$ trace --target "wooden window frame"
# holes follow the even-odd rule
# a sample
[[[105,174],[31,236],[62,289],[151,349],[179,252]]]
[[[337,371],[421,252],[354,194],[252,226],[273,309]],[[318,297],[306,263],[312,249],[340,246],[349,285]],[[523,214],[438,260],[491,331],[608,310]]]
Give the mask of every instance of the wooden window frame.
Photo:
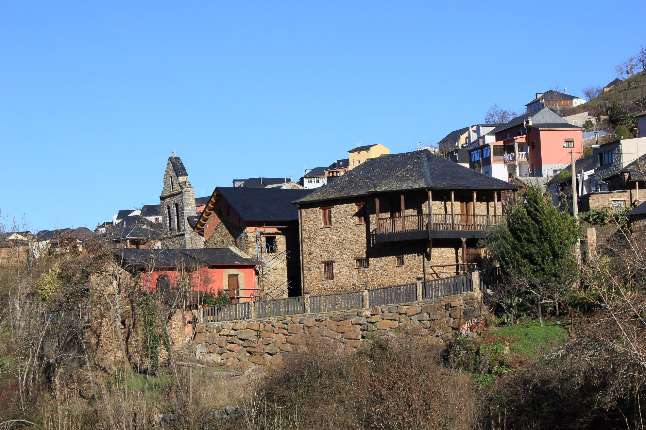
[[[321,207],[322,225],[323,228],[328,228],[332,227],[332,208],[331,206],[327,206],[325,207]]]
[[[355,268],[358,269],[368,269],[369,267],[369,258],[365,257],[356,257],[355,260]]]
[[[323,261],[323,279],[326,280],[334,280],[334,261],[329,260],[327,261]]]
[[[403,267],[405,264],[405,259],[404,255],[397,255],[396,258],[396,267]]]

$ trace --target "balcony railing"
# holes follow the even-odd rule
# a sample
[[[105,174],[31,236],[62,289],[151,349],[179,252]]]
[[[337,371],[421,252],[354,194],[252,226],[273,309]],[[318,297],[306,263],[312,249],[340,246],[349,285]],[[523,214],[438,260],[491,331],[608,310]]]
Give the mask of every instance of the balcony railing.
[[[373,231],[376,242],[423,239],[436,237],[437,238],[482,237],[488,228],[501,222],[503,216],[497,215],[487,215],[435,214],[424,214],[420,215],[410,215],[377,219],[377,228]]]
[[[522,162],[526,162],[528,157],[528,156],[527,152],[518,152],[518,160],[516,160],[516,154],[514,153],[508,153],[504,154],[503,158],[505,163],[513,163],[517,161]]]

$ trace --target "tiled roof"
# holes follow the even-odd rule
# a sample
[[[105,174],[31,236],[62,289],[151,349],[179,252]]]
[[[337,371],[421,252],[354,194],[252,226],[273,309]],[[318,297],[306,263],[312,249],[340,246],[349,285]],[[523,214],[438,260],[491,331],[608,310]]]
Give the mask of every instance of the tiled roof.
[[[298,200],[296,204],[303,204],[354,197],[365,196],[377,193],[424,189],[449,190],[512,190],[514,186],[506,182],[480,174],[446,159],[433,155],[430,151],[423,150],[405,153],[386,155],[369,160],[332,182],[320,188],[314,190],[308,195]]]
[[[255,266],[255,261],[230,248],[177,249],[138,249],[130,248],[116,251],[114,255],[121,263],[125,267],[137,270],[147,269],[152,267],[163,268],[175,268],[179,265],[184,265],[192,267],[209,266],[207,267],[222,266]]]
[[[348,168],[349,166],[349,159],[345,158],[347,159],[341,159],[337,160],[328,166],[327,170]]]
[[[366,151],[373,147],[374,146],[376,146],[376,144],[372,144],[370,145],[366,145],[360,146],[353,148],[348,151],[350,153],[365,151]]]
[[[528,103],[526,104],[528,105],[535,102],[539,101],[540,99],[547,100],[572,100],[578,98],[578,97],[567,94],[559,91],[553,90],[549,90],[544,92],[541,96],[537,97]]]
[[[540,128],[544,126],[550,126],[553,128],[572,128],[568,122],[562,117],[547,107],[546,107],[531,115],[527,113],[518,116],[512,119],[507,123],[499,126],[492,130],[494,134],[523,124],[527,119],[531,119],[532,127]]]

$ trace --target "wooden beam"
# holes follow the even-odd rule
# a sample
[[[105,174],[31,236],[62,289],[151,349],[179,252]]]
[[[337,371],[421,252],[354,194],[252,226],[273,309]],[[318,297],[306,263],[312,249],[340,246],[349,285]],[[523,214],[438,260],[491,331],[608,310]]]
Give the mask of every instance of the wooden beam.
[[[432,191],[429,189],[427,192],[427,206],[428,220],[428,224],[429,228],[431,227],[432,219],[432,199],[433,199],[432,195]]]
[[[472,214],[473,218],[472,221],[475,225],[476,206],[477,198],[476,190],[475,189],[472,193],[473,201]]]
[[[401,227],[403,231],[405,228],[405,197],[404,193],[400,193],[400,209],[401,223]]]
[[[462,265],[466,270],[467,259],[467,255],[466,238],[461,238],[462,252]]]
[[[450,200],[451,218],[451,226],[453,230],[454,228],[454,190],[451,190],[450,194],[451,202]]]
[[[494,217],[497,218],[497,206],[498,200],[497,195],[498,197],[498,192],[496,191],[494,191]]]
[[[380,206],[379,197],[375,197],[375,210],[376,220],[379,220],[380,210]]]

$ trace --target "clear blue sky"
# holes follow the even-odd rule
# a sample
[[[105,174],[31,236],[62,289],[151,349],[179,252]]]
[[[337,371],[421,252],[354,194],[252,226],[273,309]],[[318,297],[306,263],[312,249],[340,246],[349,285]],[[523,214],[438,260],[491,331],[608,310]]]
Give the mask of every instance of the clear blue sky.
[[[602,85],[614,78],[614,66],[646,44],[646,1],[595,2],[497,2],[365,1],[262,1],[227,2],[205,1],[76,1],[1,1],[0,10],[0,212],[5,225],[15,220],[33,230],[80,225],[91,227],[111,217],[114,210],[158,202],[165,160],[173,150],[182,157],[198,195],[209,195],[215,185],[230,185],[232,177],[265,176],[300,176],[304,168],[328,164],[346,155],[346,150],[358,144],[384,143],[397,153],[438,141],[447,131],[481,120],[492,103],[519,111],[535,92],[557,86],[577,95],[589,85]]]

